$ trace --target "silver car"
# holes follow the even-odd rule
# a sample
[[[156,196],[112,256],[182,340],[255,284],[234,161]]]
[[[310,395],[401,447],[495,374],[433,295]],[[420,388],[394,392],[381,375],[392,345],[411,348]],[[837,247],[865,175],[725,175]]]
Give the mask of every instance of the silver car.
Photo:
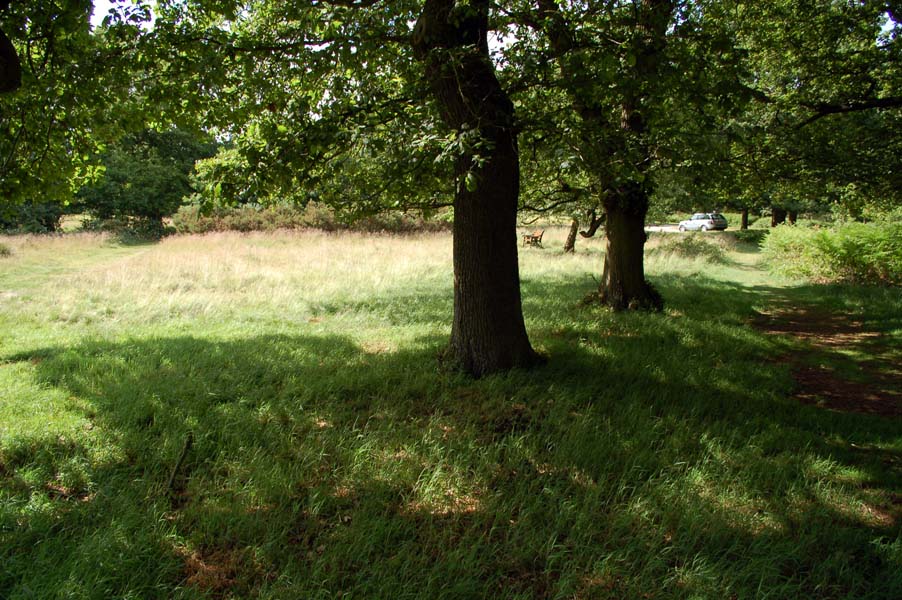
[[[725,230],[727,227],[727,221],[725,217],[718,213],[694,213],[690,219],[679,222],[679,232],[698,230],[702,231],[715,230]]]

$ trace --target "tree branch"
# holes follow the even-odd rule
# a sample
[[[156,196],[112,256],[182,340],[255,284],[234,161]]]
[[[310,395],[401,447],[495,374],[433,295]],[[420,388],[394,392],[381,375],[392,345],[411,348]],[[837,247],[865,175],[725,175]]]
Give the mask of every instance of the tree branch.
[[[811,124],[820,119],[833,114],[838,114],[863,111],[875,109],[885,109],[902,107],[902,96],[855,101],[845,103],[833,104],[823,103],[812,105],[806,104],[802,105],[815,111],[815,114],[810,117],[797,126],[797,129],[801,129]]]
[[[334,6],[339,6],[351,8],[361,8],[372,7],[383,0],[311,0],[311,4],[315,6],[324,4]]]
[[[524,210],[532,212],[541,213],[549,212],[561,206],[577,202],[577,198],[570,197],[565,199],[543,207],[534,207],[527,205],[521,205],[520,210]]]

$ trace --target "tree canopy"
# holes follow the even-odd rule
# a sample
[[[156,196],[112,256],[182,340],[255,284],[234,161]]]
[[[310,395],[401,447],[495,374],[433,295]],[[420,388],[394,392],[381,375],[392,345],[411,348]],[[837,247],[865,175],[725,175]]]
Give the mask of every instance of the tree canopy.
[[[27,2],[0,7],[0,27],[21,64],[22,89],[1,99],[4,197],[63,196],[91,176],[97,150],[128,132],[175,123],[202,128],[233,141],[255,186],[262,191],[302,190],[312,198],[326,197],[371,211],[387,204],[449,205],[447,177],[457,152],[474,140],[443,130],[409,42],[424,3],[329,0],[289,3],[196,0],[158,3],[151,28],[148,4],[123,3],[97,28],[89,26],[90,1],[65,3],[50,10]],[[719,179],[742,182],[738,194],[761,189],[760,178],[783,179],[786,187],[795,173],[811,173],[804,182],[845,190],[850,184],[879,199],[898,190],[888,165],[897,154],[896,135],[876,136],[897,131],[899,98],[897,6],[883,1],[852,3],[783,1],[770,3],[698,1],[572,2],[511,0],[490,4],[487,38],[499,79],[514,102],[524,158],[527,205],[544,210],[558,200],[600,206],[600,196],[617,182],[681,170],[683,180],[710,186]],[[642,136],[622,127],[624,103],[641,104]],[[660,23],[656,41],[647,37],[656,19]],[[736,170],[724,179],[725,166]]]
[[[16,2],[0,13],[0,29],[8,34],[21,68],[21,86],[0,97],[0,199],[13,204],[34,200],[68,202],[74,191],[95,176],[99,149],[128,131],[143,128],[145,122],[152,121],[152,110],[137,93],[136,80],[153,76],[140,69],[139,46],[142,31],[139,26],[146,13],[128,8],[116,22],[95,30],[90,25],[91,1],[81,0],[61,3]]]
[[[197,160],[210,157],[215,151],[215,144],[186,132],[175,130],[161,132],[147,130],[129,134],[107,148],[101,158],[103,171],[95,182],[81,188],[76,196],[86,211],[96,220],[122,219],[143,221],[149,226],[162,230],[163,219],[175,213],[185,198],[192,193],[191,178]]]
[[[749,71],[745,80],[754,97],[740,116],[721,123],[721,128],[732,132],[722,150],[721,190],[751,205],[764,203],[798,209],[842,204],[861,215],[853,205],[865,202],[886,209],[899,205],[898,174],[894,166],[902,159],[899,150],[899,110],[902,105],[902,79],[898,66],[902,49],[899,40],[898,9],[893,3],[879,2],[838,3],[830,2],[807,3],[783,1],[768,3],[739,3],[731,10],[737,42],[748,56]]]

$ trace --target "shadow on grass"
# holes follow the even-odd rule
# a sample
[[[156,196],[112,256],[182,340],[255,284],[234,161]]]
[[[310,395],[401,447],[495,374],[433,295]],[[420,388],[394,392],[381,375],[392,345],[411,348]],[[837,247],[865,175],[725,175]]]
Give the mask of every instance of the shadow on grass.
[[[899,287],[867,285],[837,284],[806,284],[781,289],[777,294],[777,299],[786,309],[795,306],[815,308],[826,313],[831,313],[859,320],[864,329],[886,333],[902,331],[902,294]],[[761,286],[750,288],[751,292],[758,294],[775,293],[771,288]]]
[[[446,340],[431,336],[397,352],[370,353],[345,336],[261,335],[226,341],[186,336],[49,348],[9,359],[33,361],[38,384],[63,390],[86,419],[85,431],[74,439],[28,432],[6,444],[0,467],[4,505],[0,554],[6,573],[0,579],[2,597],[49,596],[62,590],[78,596],[193,597],[197,596],[324,597],[341,592],[358,597],[729,597],[753,597],[763,589],[778,597],[891,597],[902,588],[899,523],[894,507],[880,504],[900,487],[900,423],[866,416],[827,413],[784,399],[789,383],[785,368],[766,362],[778,344],[743,325],[765,291],[707,280],[656,279],[671,303],[671,314],[637,315],[574,307],[580,284],[531,282],[524,292],[526,314],[536,314],[532,337],[553,359],[542,369],[472,380],[438,371],[434,357]],[[190,430],[193,443],[173,476]]]

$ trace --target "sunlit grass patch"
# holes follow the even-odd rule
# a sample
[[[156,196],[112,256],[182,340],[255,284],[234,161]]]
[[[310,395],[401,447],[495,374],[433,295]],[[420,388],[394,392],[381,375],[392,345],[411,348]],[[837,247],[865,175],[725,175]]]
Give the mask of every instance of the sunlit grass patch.
[[[448,243],[437,236],[424,236],[406,246],[404,255],[394,252],[392,238],[346,234],[339,238],[326,234],[309,233],[301,236],[285,233],[268,236],[231,234],[168,238],[142,254],[72,276],[63,282],[68,293],[61,299],[71,313],[89,312],[92,303],[111,307],[123,319],[153,321],[200,317],[213,318],[239,314],[248,317],[260,314],[263,305],[267,315],[278,314],[289,321],[334,315],[371,302],[383,302],[386,298],[384,291],[395,288],[397,282],[410,283],[413,264],[427,272],[417,271],[423,285],[430,284],[435,276],[446,274]]]

